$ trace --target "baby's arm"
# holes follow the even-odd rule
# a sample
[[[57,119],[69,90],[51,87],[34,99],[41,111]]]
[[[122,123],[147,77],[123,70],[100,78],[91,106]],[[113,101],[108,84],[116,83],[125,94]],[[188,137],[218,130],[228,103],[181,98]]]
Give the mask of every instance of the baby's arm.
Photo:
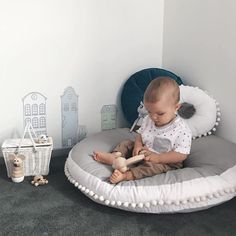
[[[140,152],[141,151],[145,149],[143,145],[142,138],[140,134],[138,134],[135,139],[135,141],[133,151],[133,156],[138,155]]]
[[[149,152],[145,158],[144,160],[154,163],[161,164],[165,164],[176,163],[184,161],[187,158],[188,154],[183,154],[178,152],[172,151],[168,152],[166,152],[158,154],[154,152]]]

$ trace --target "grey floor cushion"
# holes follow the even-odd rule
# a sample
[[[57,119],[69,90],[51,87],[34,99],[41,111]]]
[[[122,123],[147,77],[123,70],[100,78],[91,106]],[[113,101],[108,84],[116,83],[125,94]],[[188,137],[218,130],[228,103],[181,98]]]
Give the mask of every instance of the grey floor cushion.
[[[133,181],[125,181],[115,185],[110,183],[108,179],[114,169],[110,166],[95,162],[91,156],[93,150],[111,151],[114,146],[123,139],[134,139],[136,133],[130,133],[128,129],[117,129],[113,130],[100,132],[88,137],[73,147],[65,164],[65,173],[71,183],[89,197],[96,202],[120,209],[137,212],[152,213],[190,212],[208,208],[229,200],[236,195],[236,145],[232,143],[214,135],[208,136],[193,140],[191,153],[185,162],[183,169],[175,170],[155,176]]]

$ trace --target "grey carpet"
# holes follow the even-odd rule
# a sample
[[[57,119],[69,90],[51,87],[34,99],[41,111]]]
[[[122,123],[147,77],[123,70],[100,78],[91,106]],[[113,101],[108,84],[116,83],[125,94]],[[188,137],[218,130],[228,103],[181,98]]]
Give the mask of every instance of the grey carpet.
[[[2,159],[0,161],[0,235],[40,235],[44,236],[51,235],[83,235],[110,236],[167,235],[177,235],[181,236],[186,235],[196,236],[203,235],[236,235],[236,197],[230,201],[207,210],[192,213],[180,214],[167,214],[163,215],[132,213],[104,206],[96,203],[85,196],[68,181],[65,176],[63,171],[64,167],[65,157],[55,157],[51,159],[50,173],[47,177],[49,184],[45,186],[35,187],[30,184],[31,177],[27,177],[23,183],[13,183],[6,175],[5,165]]]

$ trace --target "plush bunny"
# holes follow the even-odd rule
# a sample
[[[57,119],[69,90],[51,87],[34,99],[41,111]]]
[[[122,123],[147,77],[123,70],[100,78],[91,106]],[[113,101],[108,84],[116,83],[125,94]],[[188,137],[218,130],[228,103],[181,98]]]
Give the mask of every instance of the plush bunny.
[[[128,170],[128,166],[132,164],[134,164],[138,162],[143,160],[145,156],[144,154],[139,154],[141,155],[137,155],[130,158],[126,159],[123,157],[117,157],[113,162],[112,167],[115,169],[117,169],[123,173],[127,171]]]

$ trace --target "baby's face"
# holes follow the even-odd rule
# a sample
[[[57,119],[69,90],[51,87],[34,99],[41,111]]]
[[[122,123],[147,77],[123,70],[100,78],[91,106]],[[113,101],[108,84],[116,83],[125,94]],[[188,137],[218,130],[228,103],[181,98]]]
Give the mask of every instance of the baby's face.
[[[176,111],[178,110],[179,106],[179,104],[176,104],[172,101],[165,98],[162,99],[155,103],[144,102],[145,107],[148,112],[149,116],[158,128],[159,127],[163,126],[171,122],[175,117]]]

